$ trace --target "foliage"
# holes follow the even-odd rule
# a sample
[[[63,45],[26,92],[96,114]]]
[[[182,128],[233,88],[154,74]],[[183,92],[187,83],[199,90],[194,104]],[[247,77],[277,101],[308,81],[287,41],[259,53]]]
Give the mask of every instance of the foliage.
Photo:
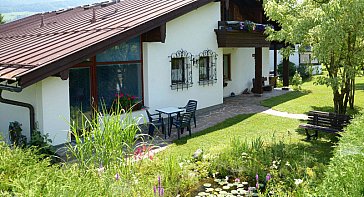
[[[313,85],[319,76],[313,76],[313,80],[304,82],[301,87],[303,89],[300,91],[292,91],[280,96],[270,98],[261,102],[263,106],[269,107],[279,111],[297,114],[303,114],[307,113],[312,110],[317,110],[321,111],[334,112],[334,109],[331,103],[333,96],[331,92],[331,88],[327,87],[324,85]],[[351,114],[357,113],[357,111],[364,107],[363,103],[364,101],[364,77],[362,76],[356,78],[356,91],[355,98],[357,102],[355,106],[355,110],[351,110],[349,109],[348,113]]]
[[[302,78],[296,69],[295,74],[292,79],[291,82],[293,86],[293,89],[297,91],[297,90],[301,90],[302,80]]]
[[[5,22],[4,17],[0,12],[0,24],[4,24]]]
[[[350,108],[354,108],[355,82],[355,76],[362,67],[364,60],[364,45],[362,41],[364,38],[364,26],[360,25],[363,21],[364,5],[361,0],[336,0],[324,1],[308,0],[304,1],[286,0],[266,0],[264,4],[265,11],[270,20],[277,22],[281,28],[278,32],[270,28],[266,31],[269,35],[268,39],[284,42],[287,44],[294,43],[301,43],[300,50],[308,46],[312,47],[313,56],[326,66],[328,73],[327,80],[319,81],[331,87],[334,97],[334,112],[346,114],[347,105],[350,104]],[[283,50],[283,54],[288,57],[291,48]]]
[[[289,62],[289,70],[288,68],[289,72],[289,76],[291,79],[294,75],[296,70],[296,66],[293,62]],[[283,62],[284,61],[280,62],[281,63],[276,66],[278,67],[277,70],[279,76],[283,76]]]
[[[96,165],[100,164],[108,167],[109,164],[116,164],[119,166],[128,165],[131,160],[127,158],[133,158],[133,154],[140,146],[144,145],[143,140],[143,135],[140,134],[140,127],[138,126],[138,122],[141,117],[137,119],[133,118],[131,112],[124,113],[124,109],[118,109],[116,111],[100,113],[96,112],[94,114],[93,119],[89,118],[84,114],[82,114],[81,121],[75,120],[71,126],[71,132],[75,139],[75,147],[71,143],[68,147],[73,156],[79,161],[81,166],[86,168],[91,165]],[[83,124],[78,125],[79,122]]]
[[[19,122],[15,121],[9,123],[9,136],[11,144],[16,145],[14,146],[25,147],[27,144],[27,140],[25,136],[23,134],[22,136],[22,131],[21,126],[22,126]]]
[[[55,155],[55,150],[53,146],[51,145],[52,141],[51,139],[48,139],[49,134],[47,133],[46,135],[42,135],[40,131],[36,130],[34,132],[33,130],[32,136],[29,143],[28,142],[28,147],[32,147],[36,148],[36,149],[39,154],[50,155]]]
[[[342,134],[339,144],[335,149],[334,157],[331,159],[330,164],[325,172],[325,177],[323,181],[319,186],[316,191],[315,196],[364,196],[364,143],[363,145],[364,137],[364,114],[357,116],[352,122],[345,130],[346,132]]]
[[[135,107],[135,106],[138,102],[137,98],[136,96],[132,96],[127,94],[126,95],[122,93],[117,93],[119,94],[115,94],[115,98],[113,103],[113,107],[116,111],[121,108],[122,109],[124,109],[126,111],[132,108],[135,110],[138,110]]]
[[[78,162],[50,165],[49,159],[41,160],[40,156],[36,155],[33,149],[22,150],[17,148],[11,149],[6,146],[0,146],[0,195],[5,196],[144,196],[154,196],[153,188],[159,185],[158,180],[159,176],[164,192],[164,196],[189,195],[188,189],[193,187],[201,180],[217,171],[212,168],[222,158],[228,158],[232,163],[233,157],[229,157],[237,154],[236,162],[245,162],[244,164],[251,165],[252,170],[238,172],[242,174],[248,173],[245,177],[255,176],[257,170],[261,178],[259,183],[264,183],[264,179],[266,166],[272,166],[271,155],[283,155],[281,164],[290,157],[290,165],[298,163],[302,166],[319,166],[316,168],[312,167],[316,177],[320,180],[320,166],[330,157],[331,143],[323,143],[311,144],[301,141],[305,136],[295,132],[291,132],[287,136],[287,130],[294,130],[300,121],[261,114],[254,115],[241,115],[227,120],[190,137],[180,139],[165,150],[152,158],[148,157],[148,144],[145,148],[142,144],[130,145],[131,149],[124,147],[124,151],[131,150],[127,153],[120,151],[120,147],[110,143],[121,144],[116,140],[127,141],[133,141],[132,137],[123,139],[118,134],[108,130],[113,128],[120,132],[114,124],[122,123],[121,119],[110,119],[105,123],[101,116],[98,120],[103,126],[84,120],[84,124],[88,124],[86,131],[93,132],[91,128],[96,130],[104,128],[103,143],[100,136],[95,137],[95,143],[86,138],[92,136],[79,130],[79,142],[74,146],[80,148],[81,153],[76,149],[72,149],[78,154],[74,156],[81,158]],[[296,167],[290,176],[281,187],[286,191],[289,184],[294,184],[294,179],[301,179],[308,184],[303,177],[306,172],[300,171],[301,167]],[[260,165],[254,166],[254,160],[242,159],[242,150],[259,160]],[[201,159],[194,159],[191,155],[199,148],[204,151]],[[279,139],[279,143],[272,143],[272,134]],[[94,150],[94,154],[88,154],[88,150],[82,144]],[[103,152],[114,156],[102,155],[101,146],[105,151]],[[280,151],[282,147],[284,143],[284,151]],[[241,169],[243,165],[239,165],[237,169]],[[261,136],[259,140],[254,140],[259,136]],[[132,157],[125,157],[128,153]],[[134,121],[130,121],[133,127]],[[115,153],[125,155],[120,156]]]
[[[283,140],[277,140],[274,135],[271,142],[265,142],[260,137],[250,142],[239,139],[234,139],[231,144],[231,147],[222,153],[212,164],[215,171],[219,172],[221,177],[228,176],[237,177],[241,180],[248,182],[250,186],[256,186],[256,183],[261,183],[261,185],[257,185],[259,190],[268,194],[274,194],[274,196],[298,196],[313,187],[319,182],[323,175],[324,167],[315,157],[314,153],[309,153],[305,146],[299,143],[286,144]],[[266,178],[268,174],[270,178]]]
[[[297,72],[299,73],[303,80],[310,80],[313,74],[313,66],[309,64],[308,65],[306,64],[299,64],[297,68]]]

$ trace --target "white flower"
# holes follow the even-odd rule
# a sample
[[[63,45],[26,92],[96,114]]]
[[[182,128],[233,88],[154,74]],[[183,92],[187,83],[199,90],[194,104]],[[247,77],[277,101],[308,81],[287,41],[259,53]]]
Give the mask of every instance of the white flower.
[[[295,184],[298,185],[302,183],[304,181],[301,179],[293,179],[295,180]]]
[[[288,166],[290,166],[290,163],[287,161],[285,165]]]
[[[184,163],[182,162],[179,163],[180,168],[182,168]]]

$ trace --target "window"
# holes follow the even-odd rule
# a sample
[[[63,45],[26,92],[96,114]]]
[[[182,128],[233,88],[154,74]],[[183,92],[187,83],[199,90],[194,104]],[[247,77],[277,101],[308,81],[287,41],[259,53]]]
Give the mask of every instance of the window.
[[[172,69],[171,73],[172,85],[175,84],[182,84],[186,82],[186,74],[184,64],[184,58],[173,58],[172,61]]]
[[[217,54],[210,50],[206,50],[199,54],[198,64],[199,66],[199,84],[201,85],[212,84],[216,82],[217,81],[216,68],[216,64]]]
[[[141,63],[138,64],[121,64],[101,65],[97,65],[97,75],[98,93],[99,103],[104,104],[107,109],[110,109],[113,104],[115,98],[115,94],[120,94],[134,96],[137,100],[141,100],[142,96],[142,84]]]
[[[187,88],[192,86],[192,71],[191,67],[192,61],[192,55],[186,51],[182,50],[180,50],[170,56],[171,66],[171,87],[174,91],[175,88],[177,90]]]
[[[83,112],[91,112],[92,108],[97,106],[100,110],[104,103],[108,111],[117,95],[128,95],[136,98],[137,101],[142,101],[143,97],[142,72],[142,54],[140,37],[139,36],[112,47],[100,53],[84,62],[74,66],[70,71],[70,104],[71,110],[82,109]]]
[[[75,116],[76,115],[78,111],[82,111],[83,113],[90,114],[91,112],[91,103],[90,82],[90,69],[86,67],[87,68],[74,68],[70,69],[69,78],[69,90],[70,100],[71,116]]]
[[[229,54],[224,54],[223,57],[223,76],[225,81],[230,81],[231,79],[231,55]]]

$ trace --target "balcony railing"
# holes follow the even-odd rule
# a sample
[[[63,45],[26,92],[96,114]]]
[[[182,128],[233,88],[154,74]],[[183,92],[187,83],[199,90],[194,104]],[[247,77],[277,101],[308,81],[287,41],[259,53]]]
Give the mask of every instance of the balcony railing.
[[[257,23],[250,21],[220,21],[218,22],[219,26],[219,30],[233,31],[236,30],[246,32],[263,32],[268,28],[275,28],[271,25],[267,24],[263,24]]]
[[[264,31],[268,28],[273,28],[273,26],[266,24],[262,24],[256,23],[249,21],[218,21],[218,29],[215,29],[217,36],[218,43],[219,47],[270,47],[270,42],[266,40],[267,35],[264,35]]]

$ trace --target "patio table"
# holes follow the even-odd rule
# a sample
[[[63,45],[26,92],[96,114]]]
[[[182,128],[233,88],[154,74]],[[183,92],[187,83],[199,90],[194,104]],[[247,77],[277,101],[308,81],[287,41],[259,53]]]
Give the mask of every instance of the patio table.
[[[167,114],[168,116],[167,123],[168,121],[167,127],[168,125],[168,134],[170,137],[172,125],[171,123],[172,119],[172,114],[179,114],[179,113],[184,111],[184,109],[181,109],[177,107],[164,107],[166,108],[161,108],[154,110],[160,113]],[[166,135],[167,132],[165,132],[165,140],[167,136]]]

